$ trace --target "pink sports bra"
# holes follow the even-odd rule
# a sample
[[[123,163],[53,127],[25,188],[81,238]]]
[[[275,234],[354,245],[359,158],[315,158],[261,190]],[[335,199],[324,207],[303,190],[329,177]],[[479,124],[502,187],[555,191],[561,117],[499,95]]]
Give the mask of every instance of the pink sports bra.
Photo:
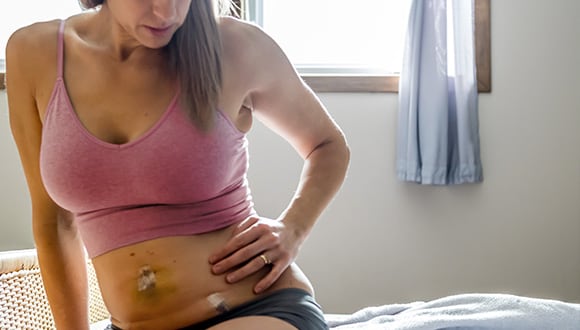
[[[255,214],[246,175],[248,166],[247,139],[221,111],[217,110],[216,122],[212,130],[204,133],[197,129],[180,107],[177,94],[157,123],[140,137],[125,144],[113,144],[100,140],[86,130],[73,109],[63,78],[64,36],[64,20],[60,26],[58,36],[58,76],[46,112],[42,136],[40,167],[43,182],[51,198],[60,206],[73,213],[89,256],[95,257],[117,248],[160,237],[201,234],[223,228]]]

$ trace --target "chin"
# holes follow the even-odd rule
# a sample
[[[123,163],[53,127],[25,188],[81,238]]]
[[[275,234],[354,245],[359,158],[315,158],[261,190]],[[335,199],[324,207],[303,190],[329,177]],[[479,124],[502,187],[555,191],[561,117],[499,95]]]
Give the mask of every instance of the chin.
[[[166,47],[169,43],[171,39],[166,39],[168,40],[145,40],[141,42],[143,46],[144,46],[151,49],[160,49]]]

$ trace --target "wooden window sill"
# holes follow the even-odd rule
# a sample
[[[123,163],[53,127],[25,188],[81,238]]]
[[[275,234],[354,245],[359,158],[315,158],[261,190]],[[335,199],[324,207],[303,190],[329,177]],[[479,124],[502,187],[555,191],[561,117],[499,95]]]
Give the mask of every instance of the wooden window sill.
[[[337,75],[302,75],[303,80],[311,87],[313,91],[323,93],[327,92],[346,93],[351,92],[355,93],[362,92],[371,92],[398,93],[399,76],[397,75],[386,76],[372,75],[367,76],[363,75],[351,75],[347,76]]]

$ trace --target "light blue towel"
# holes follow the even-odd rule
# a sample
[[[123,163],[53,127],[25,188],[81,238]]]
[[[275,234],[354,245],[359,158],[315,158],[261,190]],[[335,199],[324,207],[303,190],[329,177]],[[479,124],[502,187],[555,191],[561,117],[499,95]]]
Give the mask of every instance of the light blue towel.
[[[580,304],[568,303],[560,301],[501,294],[463,294],[450,296],[427,302],[417,302],[406,304],[389,305],[365,308],[350,315],[327,315],[327,320],[331,329],[336,330],[356,329],[373,330],[385,329],[398,330],[434,330],[438,329],[471,330],[487,329],[526,330],[580,330]]]

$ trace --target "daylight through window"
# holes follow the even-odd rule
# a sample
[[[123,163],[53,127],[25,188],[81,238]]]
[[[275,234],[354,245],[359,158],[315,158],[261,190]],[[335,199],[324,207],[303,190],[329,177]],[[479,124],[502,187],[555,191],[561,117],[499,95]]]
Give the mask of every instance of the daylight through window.
[[[400,72],[407,19],[411,0],[303,0],[281,1],[248,0],[247,5],[248,19],[258,24],[279,43],[299,72],[303,74],[336,74],[345,75],[352,74],[381,75],[396,74]]]

